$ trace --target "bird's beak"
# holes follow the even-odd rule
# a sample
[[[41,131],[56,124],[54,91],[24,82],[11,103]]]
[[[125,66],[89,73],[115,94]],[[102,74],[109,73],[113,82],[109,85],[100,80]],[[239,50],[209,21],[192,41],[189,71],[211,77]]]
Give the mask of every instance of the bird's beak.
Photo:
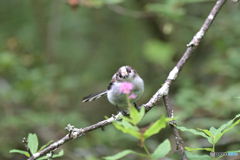
[[[128,71],[127,73],[126,69],[125,69],[121,71],[121,74],[123,78],[128,78]]]

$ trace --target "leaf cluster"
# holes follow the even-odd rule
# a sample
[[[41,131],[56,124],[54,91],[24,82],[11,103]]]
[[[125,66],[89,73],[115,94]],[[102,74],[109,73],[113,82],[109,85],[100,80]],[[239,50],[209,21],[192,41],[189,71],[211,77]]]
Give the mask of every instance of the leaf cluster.
[[[213,127],[212,126],[209,130],[205,129],[202,129],[198,128],[198,130],[192,129],[188,129],[185,127],[176,126],[179,130],[184,131],[190,132],[194,134],[195,135],[201,136],[207,139],[210,144],[212,144],[212,148],[195,148],[185,147],[187,151],[206,150],[204,151],[216,152],[216,148],[215,147],[217,143],[221,139],[224,134],[230,130],[235,126],[240,123],[240,118],[239,120],[240,114],[238,114],[231,120],[221,126],[217,129]],[[199,160],[204,158],[206,160],[215,159],[215,155],[213,158],[207,155],[198,155],[187,152],[187,154],[188,158],[193,159]],[[236,151],[225,151],[228,152],[240,152],[240,150]],[[218,159],[222,157],[223,156],[220,156],[216,158]]]
[[[47,147],[51,142],[52,144],[52,140],[48,142],[48,143],[44,145],[38,150],[38,143],[39,145],[38,139],[36,134],[33,134],[29,133],[27,140],[27,146],[28,146],[31,153],[33,154],[38,152],[42,150]],[[48,156],[39,158],[36,160],[41,160],[53,158],[60,157],[64,155],[64,151],[62,149],[59,153],[51,155],[51,157],[46,157]],[[17,153],[22,154],[28,157],[30,157],[30,156],[29,152],[23,150],[13,149],[9,151],[11,152],[9,153]]]
[[[112,124],[116,127],[116,128],[124,133],[125,133],[129,134],[138,139],[139,139],[139,145],[144,148],[144,149],[147,154],[144,154],[140,153],[130,150],[125,150],[120,152],[115,155],[106,157],[104,157],[104,159],[109,160],[119,159],[129,154],[134,154],[141,157],[147,157],[151,159],[157,159],[162,158],[167,155],[167,153],[171,150],[171,146],[169,140],[167,139],[158,146],[152,154],[150,154],[150,153],[145,145],[145,140],[146,140],[153,135],[159,133],[161,129],[165,128],[166,126],[166,122],[170,121],[163,114],[160,119],[144,128],[140,128],[136,125],[141,121],[145,114],[145,108],[141,107],[140,111],[138,112],[136,108],[132,106],[130,106],[130,117],[122,117],[122,121],[117,121]]]

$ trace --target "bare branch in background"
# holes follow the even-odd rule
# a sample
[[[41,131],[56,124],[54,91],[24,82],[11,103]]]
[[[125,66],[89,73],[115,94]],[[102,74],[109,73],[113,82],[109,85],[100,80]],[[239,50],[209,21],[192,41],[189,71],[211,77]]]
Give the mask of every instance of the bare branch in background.
[[[138,11],[134,11],[130,10],[118,5],[107,5],[109,9],[121,15],[130,17],[135,18],[146,18],[151,17],[155,14],[144,12]]]
[[[153,96],[147,103],[142,106],[145,107],[146,111],[149,111],[164,95],[164,101],[167,110],[168,116],[172,117],[173,113],[173,111],[170,106],[169,108],[168,92],[172,82],[176,79],[179,73],[185,64],[188,59],[189,59],[193,52],[197,47],[207,31],[211,25],[217,14],[226,1],[227,0],[218,0],[207,18],[201,28],[193,38],[189,44],[187,45],[188,47],[184,54],[179,61],[172,71],[170,72],[168,77],[164,84],[163,85]],[[34,155],[27,159],[29,160],[33,160],[40,157],[44,155],[52,150],[54,150],[65,143],[75,138],[80,137],[81,137],[87,133],[96,129],[105,127],[106,126],[117,120],[120,120],[123,115],[120,113],[116,115],[112,115],[112,117],[106,120],[99,122],[88,127],[79,129],[75,128],[74,127],[69,125],[67,128],[69,130],[69,134],[66,135],[61,139],[54,143],[37,153],[33,154]],[[178,133],[173,127],[174,135],[178,137],[177,142],[176,142],[181,152],[182,160],[186,160],[186,158],[183,153],[184,151],[184,147],[183,147],[181,139]]]

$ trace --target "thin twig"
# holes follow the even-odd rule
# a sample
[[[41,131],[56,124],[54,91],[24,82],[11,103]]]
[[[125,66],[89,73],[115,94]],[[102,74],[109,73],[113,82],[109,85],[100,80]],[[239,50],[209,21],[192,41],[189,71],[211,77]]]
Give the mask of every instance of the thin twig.
[[[182,139],[181,138],[179,134],[178,129],[174,126],[177,125],[175,120],[172,121],[168,123],[170,124],[170,125],[173,130],[173,132],[175,139],[177,147],[178,152],[179,151],[182,158],[182,160],[187,160],[186,153],[185,155],[185,150]],[[163,101],[165,105],[167,112],[168,117],[173,118],[174,118],[173,112],[172,108],[170,104],[169,97],[170,96],[166,95],[164,96],[163,97]]]
[[[155,14],[151,13],[150,13],[139,11],[135,11],[127,9],[119,5],[113,4],[115,5],[106,5],[109,7],[107,8],[121,15],[126,16],[133,18],[146,18],[151,17]]]
[[[29,147],[28,146],[28,140],[24,137],[22,141],[22,142],[24,145],[26,149],[30,156],[33,156],[31,152]]]
[[[176,78],[186,62],[189,59],[193,52],[197,47],[204,35],[211,25],[217,14],[220,10],[223,5],[226,1],[227,0],[218,0],[207,18],[204,23],[200,30],[194,37],[191,42],[187,45],[188,47],[184,54],[172,71],[170,73],[167,79],[164,84],[153,96],[147,103],[143,105],[144,106],[146,111],[149,111],[164,95],[168,95],[169,88],[171,84]],[[33,154],[34,155],[27,159],[29,160],[33,160],[40,157],[44,155],[52,150],[54,150],[65,143],[75,138],[80,137],[84,135],[89,132],[99,128],[102,128],[110,124],[116,120],[119,120],[123,116],[120,112],[118,115],[114,115],[110,118],[97,123],[85,128],[81,129],[76,129],[75,127],[74,131],[71,131],[71,135],[67,134],[61,139],[54,143],[37,153]]]

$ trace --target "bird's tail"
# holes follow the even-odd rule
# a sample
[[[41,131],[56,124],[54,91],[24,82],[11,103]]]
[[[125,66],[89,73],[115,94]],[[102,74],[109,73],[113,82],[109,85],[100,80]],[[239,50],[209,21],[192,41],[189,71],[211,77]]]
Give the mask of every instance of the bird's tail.
[[[107,95],[107,91],[102,91],[104,92],[101,92],[89,95],[83,98],[82,102],[87,102],[92,101],[101,97]]]

